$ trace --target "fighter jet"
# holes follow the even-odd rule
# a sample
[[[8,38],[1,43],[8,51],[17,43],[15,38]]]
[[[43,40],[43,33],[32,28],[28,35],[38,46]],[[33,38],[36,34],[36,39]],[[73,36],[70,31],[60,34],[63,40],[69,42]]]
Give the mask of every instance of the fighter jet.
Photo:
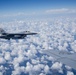
[[[1,33],[0,38],[9,40],[12,39],[22,39],[26,37],[28,35],[34,35],[38,33],[29,32],[31,31],[26,31],[18,33],[9,33],[5,32],[1,27],[0,30],[0,35]]]

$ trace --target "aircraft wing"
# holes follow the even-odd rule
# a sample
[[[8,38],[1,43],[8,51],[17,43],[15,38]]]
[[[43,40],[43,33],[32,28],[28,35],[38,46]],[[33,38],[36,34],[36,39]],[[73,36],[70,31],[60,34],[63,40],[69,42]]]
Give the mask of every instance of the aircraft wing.
[[[76,70],[76,53],[72,53],[66,52],[64,50],[64,52],[57,50],[44,50],[46,49],[42,50],[41,51],[40,53],[48,55],[53,57],[57,60],[56,61],[62,62],[62,63],[67,65],[71,67]]]

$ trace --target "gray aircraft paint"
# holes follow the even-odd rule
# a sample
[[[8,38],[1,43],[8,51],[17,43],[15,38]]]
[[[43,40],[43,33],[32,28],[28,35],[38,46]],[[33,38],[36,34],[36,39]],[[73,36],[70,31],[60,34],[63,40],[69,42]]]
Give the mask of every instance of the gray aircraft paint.
[[[49,50],[43,49],[43,51],[42,49],[40,53],[45,54],[46,54],[55,58],[56,60],[57,61],[62,62],[62,63],[67,65],[71,67],[76,70],[76,58],[75,60],[76,56],[76,53],[70,53],[65,51],[53,50]]]

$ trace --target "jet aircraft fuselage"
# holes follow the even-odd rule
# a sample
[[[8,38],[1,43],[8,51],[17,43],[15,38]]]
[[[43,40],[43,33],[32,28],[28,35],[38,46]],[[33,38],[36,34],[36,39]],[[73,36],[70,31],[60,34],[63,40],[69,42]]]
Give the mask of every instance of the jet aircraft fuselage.
[[[29,32],[31,31],[26,31],[19,33],[8,33],[4,31],[4,30],[0,28],[0,35],[1,33],[0,38],[5,39],[9,39],[7,40],[14,39],[22,39],[26,37],[28,35],[34,35],[38,33]]]

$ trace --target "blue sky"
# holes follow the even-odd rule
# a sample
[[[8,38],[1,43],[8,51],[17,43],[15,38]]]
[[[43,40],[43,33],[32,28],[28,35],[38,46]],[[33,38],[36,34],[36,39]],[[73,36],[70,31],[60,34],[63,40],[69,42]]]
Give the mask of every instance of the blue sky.
[[[29,12],[34,11],[39,11],[49,9],[63,8],[76,8],[76,0],[0,0],[0,12],[3,12],[1,13],[6,12],[22,12],[20,11],[24,12],[23,11]]]
[[[55,14],[59,13],[60,15],[63,11],[64,13],[67,12],[73,11],[75,14],[76,4],[76,0],[0,0],[0,16],[4,16],[8,15],[6,16],[13,15],[11,16],[15,15],[13,16],[26,15],[36,15],[47,14],[51,13],[51,14],[55,13]]]

